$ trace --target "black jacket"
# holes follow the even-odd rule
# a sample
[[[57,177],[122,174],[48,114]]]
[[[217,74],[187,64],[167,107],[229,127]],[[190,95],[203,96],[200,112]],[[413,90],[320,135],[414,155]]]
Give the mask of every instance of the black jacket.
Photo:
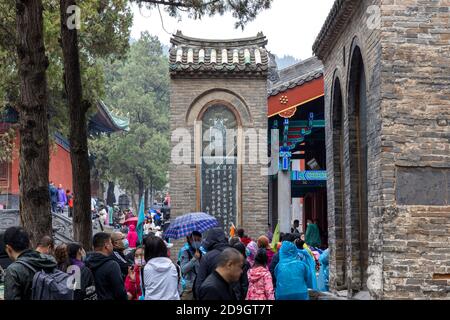
[[[76,289],[74,293],[74,300],[97,300],[97,296],[96,292],[95,283],[94,277],[91,271],[88,267],[84,265],[84,266],[81,267],[81,278],[80,289]]]
[[[91,270],[95,280],[95,286],[98,300],[127,300],[127,295],[119,265],[111,256],[106,256],[100,253],[95,252],[88,255],[86,261],[86,265]]]
[[[238,300],[236,296],[235,292],[230,284],[224,280],[218,272],[214,270],[207,278],[201,286],[199,290],[199,300],[232,301],[236,301]]]
[[[248,277],[247,273],[250,268],[250,266],[249,262],[245,260],[245,262],[242,269],[243,269],[239,282],[231,284],[236,294],[237,299],[240,300],[245,300],[245,299],[247,295],[249,285],[248,281]]]
[[[111,254],[112,259],[118,263],[121,271],[123,281],[124,279],[125,281],[127,274],[128,276],[128,268],[132,266],[133,264],[133,262],[128,260],[126,256],[122,252],[114,250],[112,256]]]
[[[274,289],[276,287],[276,283],[275,270],[276,267],[279,262],[279,252],[277,252],[272,258],[271,265],[270,263],[269,270],[272,276],[273,285]]]
[[[201,259],[194,285],[195,295],[197,297],[199,297],[199,291],[202,284],[209,275],[217,268],[218,258],[222,251],[230,247],[224,233],[223,229],[219,228],[216,228],[209,230],[203,243],[203,247],[208,251]]]
[[[32,282],[35,273],[29,268],[17,262],[14,262],[9,265],[5,272],[5,300],[30,300],[32,292]],[[42,270],[50,272],[56,268],[57,264],[55,260],[52,256],[45,255],[33,250],[26,250],[20,254],[17,260],[19,261],[23,261],[29,264],[37,270]]]

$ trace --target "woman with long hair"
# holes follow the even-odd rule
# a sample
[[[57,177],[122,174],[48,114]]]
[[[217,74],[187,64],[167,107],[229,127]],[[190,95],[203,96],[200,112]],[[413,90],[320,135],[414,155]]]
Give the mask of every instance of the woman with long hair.
[[[144,270],[143,285],[145,300],[180,300],[179,287],[181,276],[181,272],[173,262],[168,257],[168,249],[165,243],[161,238],[153,236],[148,236],[145,240],[144,256],[146,263]]]

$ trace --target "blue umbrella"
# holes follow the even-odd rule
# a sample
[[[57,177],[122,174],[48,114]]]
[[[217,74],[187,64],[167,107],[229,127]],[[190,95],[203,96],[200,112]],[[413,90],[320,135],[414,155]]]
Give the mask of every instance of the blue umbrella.
[[[170,226],[164,234],[164,238],[178,239],[190,235],[193,231],[197,231],[202,233],[206,231],[219,225],[217,219],[205,213],[200,212],[198,213],[189,213],[182,216],[176,218],[175,221],[170,224]]]

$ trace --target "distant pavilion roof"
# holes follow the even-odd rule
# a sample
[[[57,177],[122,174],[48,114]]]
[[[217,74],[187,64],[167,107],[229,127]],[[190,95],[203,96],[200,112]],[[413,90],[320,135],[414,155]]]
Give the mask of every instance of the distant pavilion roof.
[[[171,39],[172,46],[170,50],[170,73],[172,78],[182,77],[191,78],[229,77],[250,78],[260,77],[267,78],[269,67],[269,56],[265,47],[267,44],[267,38],[261,33],[254,37],[237,39],[223,40],[213,40],[193,38],[185,36],[179,30]]]
[[[334,4],[322,28],[313,45],[313,51],[319,59],[323,59],[326,52],[328,48],[332,47],[342,30],[347,24],[353,13],[355,8],[363,2],[360,0],[335,0]]]

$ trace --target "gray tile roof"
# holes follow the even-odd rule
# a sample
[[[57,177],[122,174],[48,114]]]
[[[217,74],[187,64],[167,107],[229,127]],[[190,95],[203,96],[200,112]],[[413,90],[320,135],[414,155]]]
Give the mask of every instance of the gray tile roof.
[[[303,84],[319,78],[323,76],[323,66],[320,60],[319,61],[316,57],[312,57],[308,59],[300,62],[287,68],[278,71],[279,80],[273,83],[269,82],[268,92],[268,96],[273,96]]]
[[[313,45],[313,51],[319,59],[323,59],[325,53],[334,43],[341,31],[346,26],[348,21],[351,17],[354,11],[357,6],[362,4],[364,2],[360,0],[335,0],[334,4],[322,28]]]
[[[256,37],[226,40],[213,40],[193,38],[185,36],[179,30],[171,39],[172,46],[169,52],[170,73],[172,78],[183,77],[251,77],[253,78],[258,77],[267,78],[269,66],[269,56],[265,47],[267,43],[266,37],[260,32]]]

